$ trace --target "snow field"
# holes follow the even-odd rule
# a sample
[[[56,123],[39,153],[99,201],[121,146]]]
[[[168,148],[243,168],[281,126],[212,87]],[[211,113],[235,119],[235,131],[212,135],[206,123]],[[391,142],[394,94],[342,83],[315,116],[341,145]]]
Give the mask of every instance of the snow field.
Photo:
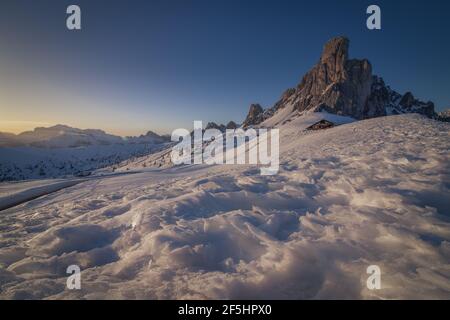
[[[393,116],[351,123],[318,132],[302,132],[318,114],[294,119],[280,128],[280,172],[274,176],[261,176],[257,166],[243,165],[190,166],[147,170],[141,173],[87,181],[0,213],[0,298],[49,298],[206,299],[251,299],[390,298],[450,298],[450,268],[449,125],[414,115]],[[66,266],[77,263],[82,268],[82,290],[69,291],[65,288]],[[380,266],[382,273],[382,290],[369,291],[366,287],[366,268],[373,264]]]

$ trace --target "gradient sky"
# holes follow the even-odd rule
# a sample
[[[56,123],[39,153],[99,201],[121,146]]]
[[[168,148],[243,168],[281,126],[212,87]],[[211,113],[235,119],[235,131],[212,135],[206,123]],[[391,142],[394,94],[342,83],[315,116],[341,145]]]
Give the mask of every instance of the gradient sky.
[[[382,76],[388,84],[400,92],[411,91],[420,99],[435,101],[437,111],[450,107],[450,1],[384,1],[344,0],[337,1],[229,0],[130,0],[126,1],[98,0],[1,0],[0,8],[0,131],[16,132],[61,123],[83,128],[97,128],[121,135],[140,134],[150,129],[165,134],[178,127],[191,128],[193,120],[224,122],[231,120],[242,122],[251,103],[258,102],[265,107],[271,107],[284,90],[297,84],[301,78],[318,60],[324,43],[336,35],[347,35],[350,39],[350,57],[369,58],[375,73]],[[365,27],[367,5],[376,3],[382,8],[382,31],[370,31]],[[81,5],[83,30],[74,32],[66,29],[66,7],[71,4]]]

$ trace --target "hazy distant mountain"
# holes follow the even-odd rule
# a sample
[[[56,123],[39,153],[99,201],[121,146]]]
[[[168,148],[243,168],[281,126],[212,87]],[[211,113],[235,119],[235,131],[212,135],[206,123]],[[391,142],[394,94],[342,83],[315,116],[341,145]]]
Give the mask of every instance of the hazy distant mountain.
[[[40,127],[17,135],[9,133],[0,133],[0,181],[51,178],[76,175],[86,175],[94,170],[108,166],[117,165],[122,162],[138,157],[150,154],[164,147],[164,143],[169,141],[170,137],[162,136],[150,131],[145,135],[124,138],[106,133],[102,130],[92,129],[83,130],[63,125],[57,125],[47,128]]]
[[[402,95],[386,86],[382,78],[372,74],[372,66],[368,60],[348,59],[349,40],[344,37],[336,37],[326,43],[319,61],[303,78],[299,85],[295,88],[291,88],[285,91],[281,98],[272,108],[265,110],[258,104],[252,104],[243,126],[250,126],[259,124],[280,112],[284,114],[279,120],[286,120],[288,114],[298,114],[307,111],[324,111],[339,115],[350,116],[356,119],[365,119],[393,114],[410,113],[420,113],[431,118],[436,117],[433,103],[418,100],[409,92]],[[275,125],[277,121],[271,121],[270,125]]]
[[[59,148],[76,147],[96,145],[106,145],[130,143],[160,143],[164,142],[168,139],[150,131],[145,135],[138,137],[129,137],[125,139],[119,136],[109,134],[97,129],[79,129],[63,125],[56,125],[49,128],[39,127],[31,131],[27,131],[16,135],[9,133],[0,133],[0,147],[30,146],[44,148]]]
[[[33,130],[22,133],[16,136],[20,142],[27,145],[38,147],[58,148],[67,147],[76,147],[92,145],[108,145],[118,143],[122,143],[123,139],[121,137],[108,134],[101,130],[88,129],[86,130],[78,129],[63,125],[56,125],[48,128],[40,127]]]
[[[230,129],[230,130],[238,128],[238,124],[237,124],[233,121],[229,121],[226,125],[222,124],[220,124],[220,125],[214,122],[208,122],[205,128],[205,130],[208,129],[216,129],[222,132],[225,132],[225,130]]]
[[[0,132],[0,146],[6,146],[4,147],[11,146],[17,146],[21,144],[18,139],[16,135],[11,133]]]
[[[110,175],[103,178],[93,171],[93,178],[53,194],[54,181],[37,181],[4,185],[3,204],[39,192],[40,198],[0,214],[0,239],[9,245],[0,248],[1,282],[0,299],[17,299],[23,297],[31,299],[114,299],[118,296],[151,299],[158,297],[174,299],[275,299],[422,299],[427,298],[450,299],[450,289],[448,284],[450,225],[448,218],[448,178],[449,124],[410,114],[357,121],[336,115],[311,112],[282,125],[280,133],[280,171],[274,176],[260,176],[258,166],[239,165],[185,166],[167,168],[165,159],[170,159],[170,150],[130,160],[128,164],[103,169],[100,173]],[[361,279],[370,263],[376,263],[386,268],[385,283],[397,286],[380,290],[369,290]],[[62,285],[67,279],[64,267],[72,263],[83,266],[82,290],[68,290]],[[324,118],[340,125],[333,128],[311,132],[305,129]],[[50,161],[43,161],[32,172],[51,173]],[[146,144],[129,144],[121,147],[140,147]],[[90,148],[70,148],[73,152]]]
[[[164,135],[159,135],[151,131],[148,131],[145,135],[135,136],[129,136],[125,138],[126,141],[130,143],[162,143],[170,141],[170,136]]]

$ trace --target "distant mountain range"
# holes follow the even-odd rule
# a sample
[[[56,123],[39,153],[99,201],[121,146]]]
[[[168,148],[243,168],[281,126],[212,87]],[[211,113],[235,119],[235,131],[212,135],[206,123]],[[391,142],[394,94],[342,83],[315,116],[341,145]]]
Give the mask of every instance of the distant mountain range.
[[[356,119],[364,119],[395,114],[410,113],[420,113],[430,118],[441,119],[435,112],[433,102],[423,102],[415,98],[411,92],[400,94],[385,84],[382,78],[372,74],[372,64],[366,59],[349,59],[349,40],[345,37],[336,37],[326,43],[319,61],[303,78],[298,85],[285,91],[279,101],[272,107],[265,110],[258,104],[252,104],[246,119],[243,123],[244,127],[259,125],[266,121],[267,126],[277,125],[281,121],[286,121],[290,116],[302,114],[306,112],[323,111],[334,114],[352,117]]]
[[[402,95],[385,84],[382,78],[372,74],[372,66],[368,60],[349,59],[349,40],[344,37],[336,37],[326,43],[319,61],[302,79],[298,85],[285,91],[272,108],[264,109],[260,104],[252,104],[244,122],[240,124],[230,121],[227,125],[208,122],[204,129],[217,129],[223,132],[227,129],[254,127],[280,127],[300,117],[317,119],[327,117],[354,119],[359,120],[403,113],[418,113],[430,118],[443,121],[450,121],[450,110],[436,114],[433,102],[424,102],[417,99],[409,92]],[[141,136],[123,138],[100,130],[90,129],[84,130],[62,125],[57,125],[47,128],[39,128],[16,135],[9,133],[0,133],[0,181],[89,174],[100,168],[110,168],[106,170],[152,167],[170,167],[170,136],[161,136],[151,131]]]
[[[166,136],[161,136],[151,131],[144,135],[137,137],[129,137],[123,138],[119,136],[109,134],[97,129],[79,129],[63,125],[57,125],[47,128],[39,127],[31,131],[24,132],[17,135],[9,133],[0,132],[0,147],[32,146],[42,148],[61,148],[100,145],[126,144],[131,143],[144,143],[155,144],[169,141],[170,137]]]
[[[442,121],[449,121],[449,111],[436,113],[433,101],[424,102],[416,99],[411,92],[407,92],[403,95],[388,87],[382,78],[372,74],[372,64],[366,59],[349,59],[349,40],[345,37],[336,37],[326,43],[319,61],[302,79],[296,87],[287,89],[275,105],[265,110],[260,104],[252,104],[246,118],[242,124],[244,128],[258,125],[270,127],[278,125],[294,116],[298,116],[307,112],[319,112],[323,111],[333,114],[351,117],[355,119],[364,119],[395,114],[410,113],[418,113]],[[45,148],[58,148],[100,145],[147,143],[152,144],[162,143],[170,141],[170,136],[161,136],[151,131],[144,135],[124,138],[106,133],[102,130],[92,129],[83,130],[63,125],[58,125],[47,128],[39,128],[16,135],[9,133],[0,133],[0,147],[31,146]],[[223,131],[227,129],[234,129],[240,126],[231,120],[227,125],[211,122],[204,129],[214,128]]]
[[[85,176],[100,168],[116,165],[124,161],[150,154],[166,147],[166,142],[170,141],[170,137],[162,136],[150,131],[143,135],[136,137],[128,137],[124,138],[106,133],[101,130],[88,129],[84,130],[62,125],[58,125],[47,128],[38,128],[17,135],[9,133],[0,133],[0,181],[52,178],[74,176]]]

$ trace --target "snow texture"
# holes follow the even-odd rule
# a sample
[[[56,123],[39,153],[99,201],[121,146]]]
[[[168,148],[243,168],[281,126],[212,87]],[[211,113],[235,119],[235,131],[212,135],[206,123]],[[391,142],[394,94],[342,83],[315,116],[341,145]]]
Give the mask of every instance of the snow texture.
[[[134,162],[143,172],[90,179],[0,212],[0,298],[5,299],[120,299],[268,299],[311,299],[350,298],[361,299],[450,298],[450,269],[449,124],[428,119],[418,115],[398,115],[349,123],[351,119],[334,116],[328,120],[345,124],[321,131],[307,132],[306,127],[327,116],[318,112],[294,118],[280,126],[280,172],[274,176],[260,176],[257,166],[243,165],[188,166],[153,168],[142,168],[147,156]],[[66,290],[66,268],[74,263],[82,268],[82,290]],[[366,286],[368,265],[378,265],[381,270],[381,290],[369,290]],[[12,198],[23,191],[40,185],[22,186],[16,182],[13,192],[0,188],[3,197]]]

